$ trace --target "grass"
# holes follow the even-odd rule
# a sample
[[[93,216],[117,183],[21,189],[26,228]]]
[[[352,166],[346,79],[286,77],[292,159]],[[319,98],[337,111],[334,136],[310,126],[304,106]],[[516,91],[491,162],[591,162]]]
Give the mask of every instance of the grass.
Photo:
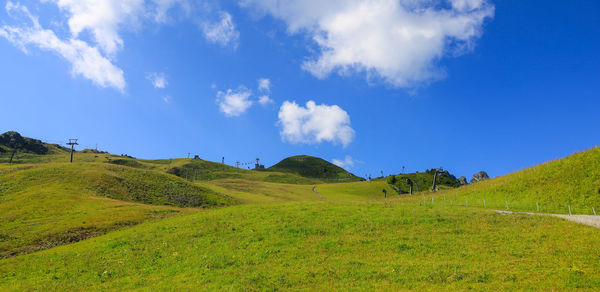
[[[17,153],[14,165],[0,163],[0,290],[194,290],[549,290],[600,289],[600,232],[596,229],[550,217],[499,214],[482,208],[484,198],[487,208],[503,209],[507,200],[512,210],[536,211],[536,201],[543,212],[566,213],[570,204],[574,213],[590,213],[593,205],[600,213],[600,148],[594,149],[491,180],[435,193],[427,191],[412,196],[400,195],[383,179],[366,182],[342,182],[349,177],[333,168],[323,171],[332,177],[323,177],[319,172],[329,165],[320,160],[296,161],[277,171],[252,171],[197,159],[146,160],[108,154],[76,152],[74,164],[68,164],[68,153],[53,150],[47,155]],[[0,154],[0,162],[9,160],[5,152]],[[326,202],[312,192],[313,185]],[[395,189],[403,192],[402,185],[396,184]],[[308,173],[297,171],[308,166]],[[383,199],[384,188],[389,196]]]
[[[453,199],[454,204],[466,205],[467,203],[471,206],[483,207],[483,199],[487,208],[505,209],[507,201],[511,210],[537,211],[536,202],[540,208],[540,212],[567,214],[569,204],[574,214],[593,214],[592,207],[600,214],[600,148],[596,148],[571,155],[565,158],[552,161],[530,168],[490,180],[472,184],[455,189],[436,193],[438,197],[446,196],[448,200]]]
[[[161,218],[186,210],[174,207],[193,207],[208,208],[236,204],[237,200],[218,193],[208,188],[192,184],[179,178],[158,172],[144,171],[126,167],[97,163],[79,164],[51,164],[0,167],[0,258],[49,248],[57,245],[73,242],[146,221]]]
[[[282,289],[311,290],[563,290],[579,288],[596,289],[600,288],[600,249],[600,233],[595,229],[549,217],[509,216],[473,209],[421,206],[410,204],[317,202],[268,205],[245,205],[174,217],[157,222],[147,223],[74,244],[15,258],[0,260],[0,290],[79,290],[100,289],[123,290],[137,289],[146,290],[277,290]]]

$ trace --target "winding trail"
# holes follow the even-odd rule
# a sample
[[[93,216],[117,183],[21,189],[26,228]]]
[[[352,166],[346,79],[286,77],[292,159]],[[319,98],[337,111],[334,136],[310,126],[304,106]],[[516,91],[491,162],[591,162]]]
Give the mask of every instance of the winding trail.
[[[312,191],[324,201],[325,201],[327,200],[316,191],[316,186],[314,186],[312,190]]]
[[[556,214],[540,213],[522,212],[518,212],[499,210],[493,210],[496,212],[502,214],[524,214],[528,215],[549,216],[556,217],[568,220],[574,222],[595,227],[600,229],[600,216],[588,215],[572,215]]]

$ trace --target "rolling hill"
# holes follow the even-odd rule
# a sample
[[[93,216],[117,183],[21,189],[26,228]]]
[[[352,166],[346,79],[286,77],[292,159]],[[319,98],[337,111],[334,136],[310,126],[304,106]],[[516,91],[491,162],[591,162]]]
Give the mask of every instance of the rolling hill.
[[[304,177],[332,181],[359,181],[363,179],[356,176],[340,167],[329,162],[323,159],[306,155],[299,155],[286,158],[273,166],[266,169],[266,171],[274,172],[291,173],[297,174]]]

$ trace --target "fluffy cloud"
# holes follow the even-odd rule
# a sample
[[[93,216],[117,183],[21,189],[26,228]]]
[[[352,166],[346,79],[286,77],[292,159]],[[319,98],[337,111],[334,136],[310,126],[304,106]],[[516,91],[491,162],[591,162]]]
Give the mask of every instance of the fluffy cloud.
[[[237,45],[237,41],[239,37],[239,33],[236,29],[230,14],[225,12],[221,12],[221,20],[214,23],[205,22],[202,26],[203,31],[206,38],[208,41],[215,43],[225,46],[229,44],[233,44],[235,48]]]
[[[310,35],[320,50],[320,54],[304,62],[303,68],[319,78],[324,78],[333,72],[344,74],[355,72],[364,72],[370,82],[381,80],[394,86],[409,88],[417,86],[422,83],[444,78],[445,72],[436,63],[446,55],[450,54],[455,56],[469,51],[473,46],[474,41],[481,35],[484,20],[493,17],[494,7],[485,0],[348,0],[332,1],[310,0],[242,0],[241,5],[273,16],[284,21],[290,33],[306,32]]]
[[[320,105],[316,105],[314,101],[307,102],[305,107],[300,106],[294,102],[285,101],[281,107],[278,115],[281,128],[280,134],[283,140],[292,143],[308,143],[306,144],[320,143],[324,141],[330,142],[335,144],[340,143],[346,147],[354,138],[355,132],[350,125],[350,118],[346,111],[336,105],[330,106],[324,104]]]
[[[234,117],[239,116],[247,110],[254,103],[249,99],[252,93],[252,92],[246,88],[242,86],[235,90],[229,89],[225,92],[219,91],[217,94],[217,102],[219,106],[220,111],[224,113],[228,117]]]
[[[166,87],[168,83],[166,79],[166,77],[164,73],[158,73],[154,72],[156,73],[151,73],[147,75],[147,78],[152,84],[155,88],[163,89],[166,88]]]
[[[352,168],[354,166],[355,162],[351,156],[347,155],[346,155],[344,160],[337,159],[333,159],[332,162],[336,165],[343,168],[348,169]]]
[[[37,18],[32,15],[26,7],[19,4],[15,4],[9,1],[6,5],[7,13],[15,18],[28,19],[30,23],[19,26],[9,26],[5,25],[0,28],[0,35],[26,52],[28,46],[34,46],[44,50],[52,51],[71,63],[72,67],[71,71],[73,75],[79,75],[90,80],[100,87],[113,87],[123,92],[126,85],[123,75],[123,71],[100,53],[98,49],[87,44],[86,42],[73,38],[66,40],[59,39],[53,31],[42,28]]]

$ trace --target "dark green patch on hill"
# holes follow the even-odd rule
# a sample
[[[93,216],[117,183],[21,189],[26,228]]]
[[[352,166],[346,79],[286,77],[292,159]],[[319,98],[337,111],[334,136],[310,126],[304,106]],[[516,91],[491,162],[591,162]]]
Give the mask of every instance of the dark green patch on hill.
[[[15,150],[22,153],[41,154],[39,155],[68,151],[68,149],[59,145],[45,143],[39,140],[25,137],[21,136],[18,132],[13,131],[9,131],[4,133],[0,135],[0,153],[9,152],[11,153]]]
[[[435,169],[429,169],[424,172],[408,173],[406,174],[394,175],[387,177],[387,183],[389,184],[397,191],[401,194],[406,194],[410,192],[410,185],[407,179],[413,182],[413,192],[431,190],[433,183]],[[436,185],[438,189],[445,189],[456,188],[460,185],[455,176],[446,171],[437,174]]]
[[[299,155],[286,158],[275,165],[265,170],[266,171],[294,173],[304,177],[326,180],[343,181],[359,181],[363,179],[356,176],[340,167],[320,158],[304,155]]]

